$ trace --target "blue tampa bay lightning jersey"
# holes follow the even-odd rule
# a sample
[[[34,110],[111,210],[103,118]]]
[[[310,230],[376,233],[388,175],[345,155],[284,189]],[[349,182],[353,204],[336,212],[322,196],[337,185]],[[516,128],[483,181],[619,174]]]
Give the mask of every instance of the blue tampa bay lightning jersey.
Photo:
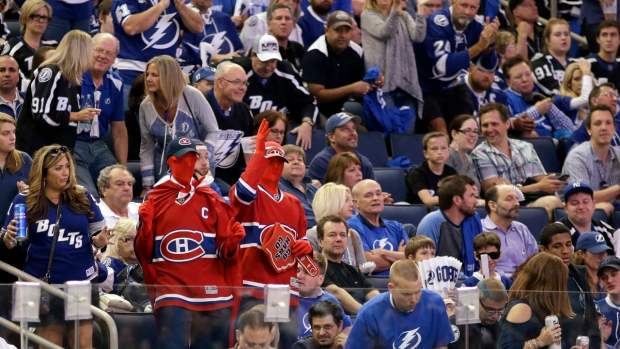
[[[213,46],[213,53],[218,54],[225,54],[244,49],[236,28],[229,15],[219,12],[209,10],[208,13],[201,13],[204,27],[203,32],[196,34],[189,32],[184,32],[183,40],[193,46],[198,48],[201,42],[207,42]],[[190,5],[191,9],[194,7]]]
[[[462,69],[467,69],[472,62],[484,70],[494,70],[498,63],[498,56],[494,49],[490,55],[482,53],[470,60],[468,49],[477,43],[484,26],[484,21],[481,16],[477,16],[462,32],[457,32],[452,24],[451,13],[451,8],[434,11],[427,19],[427,30],[425,40],[421,43],[414,43],[414,48],[418,70],[420,86],[424,92],[439,92],[454,89],[459,83],[457,77]]]
[[[90,209],[94,214],[93,218],[89,219],[86,214],[75,214],[66,204],[62,205],[59,231],[51,268],[50,278],[51,284],[61,284],[67,281],[74,281],[89,280],[97,276],[91,244],[91,236],[102,229],[105,225],[105,220],[100,211],[98,206],[90,194],[86,192],[90,205]],[[28,225],[28,242],[22,247],[27,248],[27,257],[24,269],[26,273],[38,278],[44,277],[46,272],[53,239],[53,233],[56,222],[57,210],[56,205],[49,205],[48,215]],[[26,204],[27,192],[22,192],[14,198],[5,223],[5,228],[14,214],[14,208],[16,204]]]
[[[613,303],[609,295],[608,295],[603,299],[596,301],[596,304],[599,314],[604,315],[607,322],[611,321],[612,323],[611,333],[609,337],[605,342],[607,344],[615,348],[620,344],[620,306]]]
[[[471,87],[468,83],[468,74],[463,74],[458,77],[461,82],[467,86],[469,95],[474,106],[474,116],[478,118],[478,112],[480,108],[488,103],[494,103],[507,104],[507,99],[506,94],[502,91],[493,87],[487,90],[482,93],[476,93]]]

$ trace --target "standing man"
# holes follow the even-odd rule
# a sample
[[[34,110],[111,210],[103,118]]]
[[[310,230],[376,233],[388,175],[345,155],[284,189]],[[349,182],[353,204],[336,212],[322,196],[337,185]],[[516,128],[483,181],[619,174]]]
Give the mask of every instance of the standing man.
[[[544,45],[543,34],[544,28],[537,22],[539,17],[538,9],[535,0],[510,0],[509,7],[514,17],[514,27],[512,28],[516,35],[517,40],[516,45],[517,52],[522,58],[532,59],[535,54],[542,52]]]
[[[374,274],[388,276],[391,265],[396,261],[405,258],[404,251],[405,245],[409,238],[402,224],[396,221],[382,219],[380,215],[384,208],[384,201],[383,194],[380,184],[373,180],[367,179],[360,182],[355,185],[352,190],[353,202],[359,214],[347,220],[351,228],[359,232],[365,252],[366,260],[374,262],[376,266],[373,272]]]
[[[303,41],[305,48],[309,50],[310,46],[325,32],[326,24],[328,16],[332,8],[334,0],[309,0],[310,5],[305,8],[302,7],[303,15],[298,20],[298,24],[301,28]]]
[[[345,345],[347,338],[347,334],[343,332],[343,314],[339,305],[331,300],[322,300],[311,306],[307,315],[312,332],[310,336],[300,340],[290,349],[341,349]]]
[[[89,94],[95,107],[101,110],[100,114],[93,118],[90,130],[78,134],[74,150],[74,155],[76,163],[77,182],[87,188],[93,195],[98,196],[95,184],[101,170],[106,167],[118,163],[126,166],[128,149],[128,137],[124,119],[123,100],[123,82],[118,75],[110,69],[120,49],[119,42],[112,34],[102,33],[94,36],[90,70],[83,74],[82,91],[83,99]],[[114,146],[115,157],[103,140],[109,127],[111,129]]]
[[[352,152],[357,156],[361,163],[362,179],[374,179],[375,177],[372,165],[367,157],[355,151],[358,144],[358,135],[355,127],[361,122],[361,117],[345,112],[341,112],[331,116],[327,122],[325,130],[328,145],[313,158],[309,167],[309,171],[311,178],[323,183],[329,162],[334,155],[345,152]]]
[[[267,8],[267,19],[269,34],[277,39],[279,46],[279,50],[283,60],[287,61],[293,65],[297,71],[301,71],[301,64],[305,51],[303,44],[290,40],[290,36],[294,28],[295,23],[295,19],[292,8],[290,6],[283,3],[277,3]]]
[[[163,0],[159,2],[138,0],[114,0],[112,7],[114,22],[114,32],[124,49],[118,53],[116,64],[119,74],[123,82],[124,100],[124,110],[128,109],[128,96],[133,82],[137,76],[146,71],[146,64],[151,58],[161,55],[168,55],[176,58],[177,45],[181,30],[187,30],[195,34],[203,32],[203,20],[199,13],[193,10],[182,0]]]
[[[25,95],[25,93],[20,92],[17,87],[19,80],[19,66],[16,59],[9,55],[0,55],[0,112],[7,114],[16,119],[20,114]]]
[[[507,100],[505,93],[502,91],[493,87],[495,76],[495,69],[491,70],[483,70],[479,67],[475,65],[471,65],[468,70],[468,73],[462,76],[462,80],[467,87],[474,109],[473,116],[478,116],[479,109],[486,104],[490,102],[495,102],[505,104]]]
[[[518,200],[519,195],[512,185],[500,184],[489,189],[485,194],[485,206],[488,216],[481,220],[483,230],[486,232],[493,232],[498,235],[502,246],[500,258],[496,266],[496,270],[499,274],[510,278],[518,266],[522,264],[532,255],[538,252],[538,245],[534,237],[525,224],[516,221],[520,204]]]
[[[608,82],[613,83],[616,90],[620,90],[620,58],[616,58],[620,44],[620,24],[614,20],[605,20],[598,27],[596,35],[596,40],[599,46],[599,53],[593,53],[587,58],[591,65],[591,70],[595,79],[596,85],[600,85]]]
[[[475,258],[473,241],[476,235],[482,232],[482,228],[479,215],[476,211],[477,197],[477,190],[472,179],[464,175],[454,175],[444,179],[438,190],[439,204],[439,209],[428,214],[423,218],[418,227],[419,234],[429,237],[437,245],[436,256],[450,256],[460,260],[463,264],[465,275],[469,276],[473,275],[477,265]]]
[[[470,114],[474,111],[472,104],[468,102],[466,86],[457,84],[459,72],[468,68],[472,62],[484,70],[495,70],[498,63],[497,53],[491,45],[498,30],[500,20],[496,17],[493,22],[476,16],[479,6],[480,0],[453,0],[453,7],[433,12],[427,19],[427,34],[423,43],[414,43],[415,54],[424,101],[423,114],[423,120],[429,131],[439,131],[447,134],[447,124],[456,116],[460,114]]]
[[[442,298],[436,293],[422,288],[422,277],[416,263],[411,260],[402,260],[393,264],[390,271],[390,281],[388,285],[389,292],[383,293],[374,298],[364,305],[358,315],[345,345],[344,349],[401,348],[415,347],[419,349],[446,348],[449,343],[455,339]]]

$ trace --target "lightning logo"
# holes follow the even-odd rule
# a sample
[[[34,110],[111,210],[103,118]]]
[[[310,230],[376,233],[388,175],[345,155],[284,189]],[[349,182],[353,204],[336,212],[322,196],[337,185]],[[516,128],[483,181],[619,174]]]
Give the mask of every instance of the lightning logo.
[[[382,238],[384,239],[375,240],[373,244],[373,249],[379,248],[388,250],[393,251],[394,249],[393,245],[388,241],[388,238]]]
[[[234,130],[225,130],[220,132],[219,136],[216,142],[215,151],[215,163],[218,168],[231,168],[236,162],[240,152],[239,145],[243,132]]]
[[[166,49],[176,44],[179,37],[179,30],[180,28],[178,22],[173,18],[177,13],[170,14],[163,14],[154,27],[154,32],[152,29],[141,33],[142,39],[145,44],[143,51],[151,47],[160,50]],[[175,25],[173,38],[169,41],[161,44],[157,44],[160,40],[166,36],[169,36],[173,31],[168,29],[171,25]]]
[[[234,47],[231,41],[226,36],[227,31],[221,31],[223,32],[218,32],[214,34],[207,35],[203,40],[203,42],[207,42],[212,45],[216,54],[226,54],[230,53],[234,51]]]
[[[420,334],[418,333],[419,327],[418,328],[408,331],[403,332],[393,343],[392,349],[414,349],[418,347],[421,342],[422,338]]]

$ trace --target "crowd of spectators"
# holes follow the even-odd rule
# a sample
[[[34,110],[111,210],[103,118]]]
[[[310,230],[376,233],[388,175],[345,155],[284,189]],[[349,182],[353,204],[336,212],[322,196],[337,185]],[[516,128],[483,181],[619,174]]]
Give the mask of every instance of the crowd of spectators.
[[[620,118],[618,110],[620,14],[615,1],[559,1],[559,15],[542,25],[538,16],[548,16],[548,3],[532,0],[509,0],[507,8],[479,0],[365,0],[236,0],[74,0],[70,1],[16,0],[3,8],[3,22],[18,24],[18,34],[1,25],[0,82],[0,259],[50,283],[91,280],[95,305],[98,291],[120,294],[132,271],[143,270],[145,283],[202,282],[207,296],[200,298],[197,291],[157,288],[130,301],[137,311],[151,310],[158,316],[157,337],[161,345],[185,345],[186,336],[193,345],[212,340],[211,346],[303,348],[404,348],[417,341],[420,348],[465,347],[464,330],[476,348],[540,348],[555,342],[570,348],[579,335],[590,337],[590,346],[617,345],[619,312],[616,277],[620,268],[620,234],[609,224],[620,203]],[[480,323],[475,329],[459,327],[444,307],[459,305],[454,288],[446,300],[429,290],[418,263],[436,257],[452,257],[462,263],[459,284],[479,288]],[[382,132],[388,144],[390,133],[424,134],[417,150],[426,160],[416,164],[398,158],[406,194],[385,191],[360,135],[369,131]],[[263,286],[289,284],[292,322],[275,326],[262,318]],[[36,332],[61,346],[73,329],[63,322],[62,300],[54,297]],[[393,205],[395,193],[405,201],[396,204],[423,206],[428,212],[417,225],[387,218],[386,205]],[[518,221],[520,207],[544,208],[550,223],[539,232]],[[552,143],[546,151],[560,155],[560,167],[551,174],[530,139],[546,137]],[[202,258],[190,257],[196,277],[186,271],[174,276],[180,257],[196,243],[201,246]],[[17,240],[16,204],[26,204],[28,240]],[[92,321],[80,325],[80,347],[92,347]],[[10,315],[11,295],[0,296],[0,316]],[[201,238],[172,236],[185,228],[202,233]],[[545,315],[557,315],[560,325],[545,327]],[[577,45],[570,32],[585,35],[589,45]],[[17,280],[0,271],[2,284]],[[199,270],[218,270],[211,279]],[[593,218],[599,208],[607,219]],[[245,292],[230,291],[243,285]]]

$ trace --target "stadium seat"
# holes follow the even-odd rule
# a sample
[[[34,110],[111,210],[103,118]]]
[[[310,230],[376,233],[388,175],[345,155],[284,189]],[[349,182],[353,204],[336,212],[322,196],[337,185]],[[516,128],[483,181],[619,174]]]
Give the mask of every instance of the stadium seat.
[[[553,173],[560,174],[562,170],[562,167],[558,159],[557,153],[554,141],[551,137],[541,137],[539,138],[519,138],[520,140],[525,141],[532,144],[537,154],[547,173]]]
[[[155,318],[153,313],[109,313],[115,321],[118,330],[119,340],[119,347],[130,348],[156,348],[156,327]]]
[[[382,293],[388,291],[389,276],[366,276],[367,280],[380,292]]]
[[[484,206],[478,206],[477,205],[476,210],[479,214],[481,220],[482,219],[486,218],[488,214]]]
[[[142,190],[142,182],[140,166],[140,162],[138,161],[128,161],[127,163],[127,167],[128,171],[132,174],[135,179],[135,182],[133,186],[133,197],[136,197],[140,195]]]
[[[374,168],[374,172],[376,180],[381,186],[382,190],[391,194],[391,196],[394,200],[394,202],[401,202],[406,201],[407,187],[406,185],[404,172],[399,168]]]
[[[7,20],[5,22],[10,32],[8,36],[7,37],[7,41],[12,38],[14,37],[18,37],[21,35],[20,30],[20,25],[18,20]]]
[[[602,221],[608,223],[608,219],[604,210],[602,209],[596,209],[593,215],[593,219],[601,220]],[[565,209],[561,208],[556,208],[554,211],[554,215],[555,221],[557,221],[563,218],[567,217],[567,215]]]
[[[309,165],[314,156],[324,149],[327,144],[325,132],[321,130],[312,130],[312,143],[311,148],[305,151],[306,155],[306,165]],[[289,132],[287,138],[287,144],[292,144],[294,145],[297,139],[297,134],[293,134]]]
[[[613,220],[614,228],[616,229],[620,229],[620,210],[614,210],[613,213]]]
[[[388,160],[388,155],[387,148],[385,144],[385,139],[382,133],[378,132],[370,132],[366,133],[358,133],[358,145],[355,150],[369,159],[373,167],[386,167]]]
[[[542,207],[520,207],[519,210],[519,215],[516,220],[526,225],[532,234],[539,243],[540,240],[540,233],[543,228],[549,223],[549,221],[546,209]]]
[[[390,143],[393,157],[406,156],[415,166],[427,160],[424,156],[422,142],[424,134],[390,134]]]
[[[402,224],[408,223],[412,224],[417,227],[422,219],[428,212],[424,205],[417,204],[415,205],[385,205],[382,213],[380,218],[397,221]]]

